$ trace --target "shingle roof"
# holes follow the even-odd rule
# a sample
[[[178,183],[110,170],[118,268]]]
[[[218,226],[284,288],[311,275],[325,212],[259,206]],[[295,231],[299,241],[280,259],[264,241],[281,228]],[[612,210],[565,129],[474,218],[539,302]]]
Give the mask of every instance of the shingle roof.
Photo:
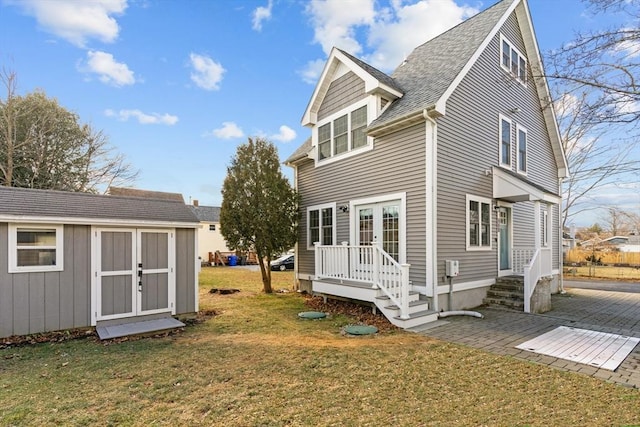
[[[149,198],[82,193],[5,187],[0,186],[0,215],[86,219],[89,224],[91,219],[100,220],[110,220],[191,223],[197,223],[198,219],[184,202]]]
[[[196,216],[200,222],[220,222],[220,207],[206,206],[188,206]]]
[[[289,164],[297,161],[306,157],[312,148],[312,140],[310,136],[303,144],[299,147],[285,160],[284,164]]]
[[[120,187],[109,187],[108,194],[116,196],[128,196],[169,200],[180,202],[184,203],[184,199],[181,193],[175,193],[155,191],[132,188]]]
[[[387,86],[400,92],[403,92],[402,88],[399,86],[397,81],[396,81],[390,76],[370,65],[357,58],[345,51],[340,49],[336,49],[353,61],[359,66],[373,77]]]
[[[449,87],[480,46],[486,37],[497,24],[515,0],[503,0],[418,47],[407,57],[406,62],[401,65],[393,72],[392,76],[397,85],[402,88],[404,93],[403,97],[397,100],[379,117],[371,123],[369,127],[376,127],[393,121],[404,116],[427,108],[435,104]]]

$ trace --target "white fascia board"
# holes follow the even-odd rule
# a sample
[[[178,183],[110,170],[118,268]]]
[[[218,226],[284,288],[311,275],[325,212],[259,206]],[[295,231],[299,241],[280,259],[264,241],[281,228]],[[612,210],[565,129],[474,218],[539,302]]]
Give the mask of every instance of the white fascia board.
[[[171,221],[130,220],[95,218],[56,217],[31,216],[15,215],[0,215],[0,222],[14,222],[40,224],[60,224],[83,225],[118,227],[134,227],[191,228],[196,229],[200,228],[200,223],[196,222],[192,223]]]
[[[334,72],[338,65],[336,54],[340,52],[334,47],[330,53],[311,98],[310,99],[302,119],[301,124],[308,127],[314,125],[317,121],[317,111],[321,102],[329,87],[331,80],[329,77]]]
[[[541,201],[558,205],[561,201],[561,197],[547,192],[533,186],[508,174],[501,172],[500,167],[493,167],[493,198],[500,199],[516,202],[527,201]]]
[[[551,141],[555,159],[558,170],[558,178],[564,178],[568,176],[568,164],[563,147],[556,116],[554,110],[547,80],[545,76],[539,49],[528,5],[526,0],[522,0],[516,11],[518,22],[525,23],[524,28],[521,27],[526,53],[540,100],[546,127]]]

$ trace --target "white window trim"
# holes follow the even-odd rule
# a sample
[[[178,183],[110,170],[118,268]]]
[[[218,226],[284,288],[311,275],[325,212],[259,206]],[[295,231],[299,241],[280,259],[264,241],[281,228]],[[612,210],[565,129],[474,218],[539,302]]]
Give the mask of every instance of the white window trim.
[[[506,68],[502,61],[504,51],[503,50],[503,42],[506,42],[509,46],[510,50],[515,51],[518,55],[518,70],[520,70],[520,58],[524,59],[525,65],[525,76],[527,76],[527,67],[528,61],[525,55],[524,55],[516,48],[514,46],[508,38],[501,33],[500,36],[499,62],[502,69],[521,84],[526,87],[527,86],[527,82],[520,79],[520,74],[514,75],[510,67]],[[511,52],[509,56],[511,64]]]
[[[499,139],[498,162],[500,166],[506,169],[511,170],[513,162],[513,121],[509,118],[499,113]],[[502,124],[502,120],[509,122],[510,126],[509,145],[509,157],[510,163],[503,163],[502,158],[502,144],[503,138],[502,131],[503,133]]]
[[[546,209],[544,212],[543,210],[542,225],[542,246],[544,247],[548,247],[549,245],[549,231],[550,233],[549,226],[549,217],[548,212]]]
[[[465,213],[465,245],[467,251],[489,251],[493,249],[493,226],[492,203],[491,199],[467,194],[466,196]],[[489,225],[488,236],[489,246],[470,246],[469,223],[470,219],[469,212],[469,201],[474,201],[480,203],[480,215],[481,217],[481,204],[489,204]],[[480,217],[480,224],[482,224],[482,218]],[[481,233],[479,237],[481,241]]]
[[[517,123],[516,128],[516,139],[515,143],[516,149],[516,169],[518,173],[526,176],[528,169],[528,134],[527,129]],[[524,170],[522,170],[522,166],[520,163],[520,134],[521,130],[525,135],[525,159]]]
[[[315,210],[319,211],[320,228],[319,233],[320,241],[322,241],[322,217],[321,215],[322,209],[332,208],[332,237],[333,245],[337,244],[336,207],[336,202],[324,204],[311,206],[307,207],[306,222],[307,250],[315,250],[314,242],[311,241],[310,230],[310,212]]]
[[[374,120],[376,109],[376,98],[369,95],[369,97],[351,105],[324,118],[313,127],[312,134],[313,145],[316,153],[315,158],[315,163],[316,167],[328,164],[372,150],[374,138],[367,135],[367,144],[361,147],[355,149],[351,149],[352,144],[351,137],[351,113],[356,110],[367,105],[367,126]],[[347,114],[348,126],[348,150],[337,155],[333,155],[334,149],[334,145],[333,125],[330,126],[331,130],[331,156],[324,159],[319,159],[320,153],[318,143],[318,129],[322,126],[328,123],[332,123],[336,119]]]
[[[17,223],[9,223],[8,228],[8,273],[38,272],[63,271],[64,263],[63,255],[64,251],[63,244],[64,241],[63,234],[64,225],[60,224],[55,225],[41,224]],[[18,248],[17,241],[17,231],[22,228],[35,229],[54,229],[56,233],[56,242],[55,246],[56,254],[56,265],[38,266],[17,266],[17,252]],[[35,249],[33,246],[29,249]]]

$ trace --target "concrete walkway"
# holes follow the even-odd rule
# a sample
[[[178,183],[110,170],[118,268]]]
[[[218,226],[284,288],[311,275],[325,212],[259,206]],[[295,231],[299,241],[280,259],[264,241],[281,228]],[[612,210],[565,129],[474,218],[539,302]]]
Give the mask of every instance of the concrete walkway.
[[[640,337],[640,293],[628,293],[576,288],[567,288],[567,294],[552,296],[553,311],[539,315],[491,308],[481,308],[477,310],[484,315],[484,319],[463,316],[449,317],[438,322],[432,327],[420,332],[424,335],[485,350],[489,352],[543,364],[556,368],[584,374],[630,387],[640,388],[640,344],[634,349],[614,372],[514,348],[518,345],[560,326],[566,326],[628,336]]]

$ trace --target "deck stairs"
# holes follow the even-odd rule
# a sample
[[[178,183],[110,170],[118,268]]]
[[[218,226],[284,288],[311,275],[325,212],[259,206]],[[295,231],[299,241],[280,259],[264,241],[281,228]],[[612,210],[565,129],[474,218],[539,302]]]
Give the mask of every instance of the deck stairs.
[[[325,279],[319,280],[317,279],[313,280],[313,292],[327,297],[335,296],[348,299],[369,302],[373,304],[376,310],[380,312],[393,324],[401,328],[406,329],[424,325],[438,320],[438,312],[429,309],[429,303],[424,296],[415,291],[409,291],[409,317],[403,319],[400,315],[400,308],[391,301],[389,297],[385,295],[382,289],[373,288],[371,284],[346,280],[330,279]]]
[[[496,283],[490,287],[483,301],[485,305],[494,307],[505,308],[520,311],[524,311],[524,277],[520,276],[504,276],[496,279]]]

